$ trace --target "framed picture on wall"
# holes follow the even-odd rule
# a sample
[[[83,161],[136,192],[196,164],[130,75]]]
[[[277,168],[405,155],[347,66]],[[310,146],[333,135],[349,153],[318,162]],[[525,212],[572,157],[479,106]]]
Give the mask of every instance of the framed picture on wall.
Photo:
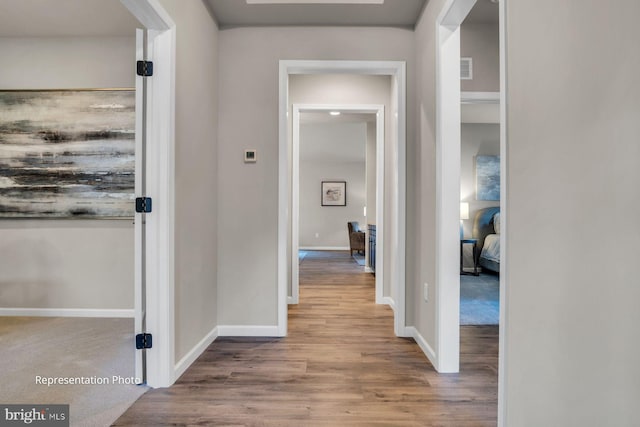
[[[488,156],[478,155],[476,158],[476,199],[483,201],[496,201],[500,200],[500,156]]]
[[[322,181],[321,186],[321,206],[346,206],[346,181]]]
[[[135,89],[90,89],[64,90],[0,90],[0,218],[131,218],[134,214],[135,152]]]

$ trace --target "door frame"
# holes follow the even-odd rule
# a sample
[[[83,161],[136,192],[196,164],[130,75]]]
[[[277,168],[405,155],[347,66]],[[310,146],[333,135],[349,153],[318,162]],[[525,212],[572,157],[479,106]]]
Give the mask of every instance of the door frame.
[[[292,192],[292,206],[291,215],[292,219],[291,248],[291,296],[288,296],[288,304],[299,304],[299,263],[298,259],[299,245],[299,220],[300,216],[299,203],[300,137],[300,114],[308,112],[328,112],[337,110],[352,113],[376,114],[376,204],[375,208],[376,216],[376,245],[380,245],[380,250],[376,249],[376,259],[379,263],[379,267],[376,267],[375,284],[375,298],[376,304],[390,304],[383,295],[384,259],[384,189],[385,113],[384,105],[366,104],[293,104],[292,123],[293,127],[292,150],[292,174],[291,178]]]
[[[278,177],[278,211],[277,328],[279,336],[287,336],[288,292],[291,274],[291,235],[292,219],[289,213],[292,193],[291,161],[292,151],[289,135],[289,75],[300,74],[345,74],[390,75],[392,79],[392,113],[392,140],[386,143],[391,144],[394,170],[385,172],[385,179],[392,190],[386,203],[391,208],[386,235],[391,256],[387,256],[391,292],[389,302],[394,311],[394,331],[397,336],[412,336],[406,325],[405,305],[406,283],[405,259],[406,235],[406,63],[402,61],[345,61],[281,60],[279,66],[279,154]]]
[[[436,303],[436,339],[438,344],[437,365],[438,372],[459,372],[459,326],[460,291],[459,268],[460,247],[459,242],[460,164],[460,123],[460,26],[477,0],[447,0],[436,21],[436,113],[437,121],[436,138],[437,166],[436,227],[436,286],[439,294]],[[498,391],[498,426],[504,426],[506,411],[506,365],[508,360],[506,351],[507,335],[507,291],[506,280],[508,265],[507,236],[509,225],[506,200],[508,183],[507,174],[508,170],[507,111],[507,48],[506,15],[508,0],[500,0],[499,5],[500,97],[500,170],[501,182],[500,207],[501,213],[500,248],[500,301]]]
[[[459,242],[460,218],[461,102],[460,77],[460,25],[475,4],[477,0],[448,0],[443,7],[436,21],[436,214],[436,313],[437,371],[443,373],[455,373],[459,371],[460,335],[459,313],[460,309],[460,283],[459,268],[460,246]]]
[[[156,0],[120,0],[123,4],[140,22],[147,31],[147,59],[154,62],[154,75],[146,80],[146,94],[142,94],[142,77],[136,76],[136,129],[146,121],[145,129],[147,140],[154,143],[147,145],[144,172],[146,176],[146,194],[136,194],[137,198],[144,196],[153,198],[153,214],[135,214],[135,334],[145,332],[154,334],[153,348],[146,350],[146,384],[152,387],[167,387],[174,383],[176,378],[175,362],[174,305],[174,211],[175,167],[174,163],[175,141],[175,24],[169,15]],[[141,378],[142,367],[141,356],[136,354],[136,377]],[[146,118],[142,117],[143,95],[146,99]],[[136,131],[137,150],[141,145],[141,132]],[[146,317],[146,328],[142,331],[142,316]],[[137,48],[136,59],[141,59],[142,52]],[[140,189],[139,177],[136,178],[136,192]],[[135,167],[138,173],[142,165],[138,162]],[[141,233],[144,220],[146,232]],[[146,310],[143,310],[143,300],[146,300]]]

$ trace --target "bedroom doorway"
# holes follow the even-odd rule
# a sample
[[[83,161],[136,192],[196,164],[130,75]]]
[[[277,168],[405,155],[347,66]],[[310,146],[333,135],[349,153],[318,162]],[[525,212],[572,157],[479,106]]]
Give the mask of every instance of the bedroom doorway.
[[[436,106],[437,128],[436,132],[437,168],[437,190],[436,215],[437,233],[436,248],[437,288],[440,296],[437,302],[436,330],[439,341],[437,357],[439,372],[459,372],[460,350],[460,241],[461,195],[460,191],[461,139],[461,83],[460,26],[478,0],[447,0],[436,21]],[[500,138],[500,208],[501,212],[500,231],[500,268],[501,272],[499,284],[500,302],[499,331],[498,406],[498,425],[502,426],[504,422],[505,371],[506,325],[505,291],[506,261],[505,233],[507,222],[505,197],[507,193],[506,184],[506,103],[506,35],[505,24],[506,0],[498,1],[499,19],[499,93]]]
[[[139,87],[133,90],[137,50],[135,36],[140,24],[120,2],[106,2],[98,8],[84,5],[82,1],[67,2],[63,5],[27,4],[30,13],[24,15],[21,1],[15,1],[4,19],[19,23],[23,32],[9,38],[2,48],[8,71],[17,70],[4,84],[27,94],[32,101],[23,103],[32,129],[48,129],[37,138],[33,138],[36,168],[26,169],[31,185],[48,189],[45,203],[54,206],[53,198],[58,199],[57,207],[44,212],[58,217],[36,216],[14,226],[8,221],[3,221],[2,233],[5,246],[14,236],[19,244],[9,248],[4,260],[30,277],[24,280],[4,269],[3,285],[23,287],[16,301],[3,300],[1,333],[6,357],[1,357],[10,376],[3,378],[2,401],[32,402],[35,395],[43,403],[58,401],[55,394],[70,406],[71,423],[108,424],[147,389],[136,385],[143,377],[136,355],[134,335],[141,312],[133,294],[139,293],[134,271],[139,269],[139,241],[133,224],[133,182],[140,174],[140,153],[132,138],[139,136],[140,99],[144,96]],[[136,9],[147,16],[142,22],[157,30],[147,41],[157,48],[154,59],[164,65],[163,47],[172,48],[158,27],[159,20],[149,23],[158,2],[136,1]],[[30,58],[51,54],[46,74],[20,64]],[[70,382],[61,388],[50,380],[81,378],[92,381]],[[55,135],[55,145],[42,150],[37,149],[39,139],[51,142],[50,135]],[[92,21],[103,23],[107,34],[95,35]],[[165,120],[158,107],[149,109],[156,113],[155,125]],[[40,202],[32,201],[23,205],[33,212]],[[53,6],[60,14],[61,20],[50,20]],[[68,21],[71,9],[84,19]],[[99,210],[93,199],[109,199]],[[149,259],[147,272],[158,265]],[[150,225],[149,237],[154,238],[154,225]],[[157,129],[150,124],[147,131],[151,134]],[[150,383],[160,376],[153,371]],[[159,313],[151,307],[151,319]],[[156,165],[148,164],[147,171],[153,171]],[[15,118],[17,111],[2,118]],[[129,200],[121,209],[119,200]],[[58,31],[70,31],[61,38]],[[88,68],[99,72],[86,73]]]
[[[499,5],[488,0],[478,0],[460,26],[460,43],[461,65],[466,65],[461,70],[461,149],[460,180],[461,226],[460,245],[461,249],[460,278],[460,326],[495,326],[499,324],[499,262],[500,160],[500,87],[499,54]]]

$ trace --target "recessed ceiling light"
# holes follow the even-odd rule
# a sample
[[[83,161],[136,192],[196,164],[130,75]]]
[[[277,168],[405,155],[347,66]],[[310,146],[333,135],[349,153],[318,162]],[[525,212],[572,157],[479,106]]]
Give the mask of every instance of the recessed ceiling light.
[[[246,0],[246,4],[383,4],[385,0]]]
[[[330,115],[335,116],[339,116],[341,113],[338,111],[332,111],[331,110]]]

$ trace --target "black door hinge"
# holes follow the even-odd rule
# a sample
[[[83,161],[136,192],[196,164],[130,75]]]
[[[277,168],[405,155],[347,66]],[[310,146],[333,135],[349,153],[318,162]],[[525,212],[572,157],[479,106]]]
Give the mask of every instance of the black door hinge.
[[[136,349],[145,349],[152,348],[152,335],[146,333],[136,334]]]
[[[135,199],[135,209],[137,213],[148,213],[152,212],[152,199],[147,197],[139,197]]]
[[[139,60],[141,61],[137,61],[137,75],[145,77],[153,76],[153,62],[151,61],[147,61]]]

